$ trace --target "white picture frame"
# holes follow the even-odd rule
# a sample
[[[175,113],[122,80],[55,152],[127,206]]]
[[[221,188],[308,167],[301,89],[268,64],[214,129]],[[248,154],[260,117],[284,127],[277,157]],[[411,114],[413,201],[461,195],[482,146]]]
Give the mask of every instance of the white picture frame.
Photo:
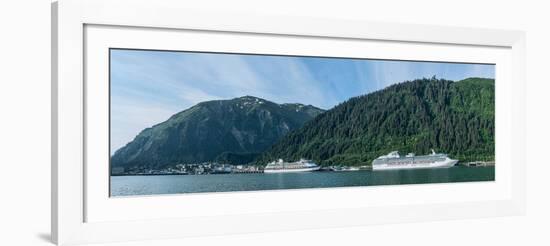
[[[523,32],[517,31],[320,19],[289,16],[258,16],[239,13],[188,11],[182,1],[157,1],[61,0],[52,4],[52,217],[52,238],[58,244],[72,244],[171,238],[192,236],[339,227],[403,222],[515,215],[523,214],[525,209],[525,74],[524,62],[525,36]],[[101,155],[93,150],[102,140],[94,140],[90,133],[99,122],[98,117],[89,117],[95,106],[104,103],[100,97],[91,101],[89,95],[105,76],[105,61],[98,51],[116,45],[122,48],[145,48],[184,49],[175,41],[203,34],[227,39],[230,45],[245,37],[256,37],[268,43],[276,39],[279,45],[247,46],[209,44],[201,49],[225,51],[282,53],[316,55],[319,51],[314,48],[330,44],[332,48],[322,55],[333,56],[353,56],[352,51],[340,47],[365,46],[365,50],[380,47],[379,54],[369,53],[369,57],[420,60],[449,60],[467,62],[483,61],[497,64],[497,153],[498,166],[495,182],[454,185],[423,185],[391,187],[318,189],[297,191],[253,192],[183,196],[176,195],[128,198],[109,198],[104,177],[107,172],[98,166],[86,164]],[[331,202],[314,206],[306,200],[322,201],[323,197],[331,197]],[[284,201],[301,201],[304,206],[285,206]],[[161,213],[147,213],[146,208],[162,208]],[[220,202],[227,206],[222,209],[207,205]],[[178,212],[183,207],[197,210],[193,213]],[[141,37],[154,32],[159,39]],[[135,42],[128,42],[123,36],[134,37]],[[278,210],[269,206],[277,203]],[[353,201],[353,206],[343,203]]]

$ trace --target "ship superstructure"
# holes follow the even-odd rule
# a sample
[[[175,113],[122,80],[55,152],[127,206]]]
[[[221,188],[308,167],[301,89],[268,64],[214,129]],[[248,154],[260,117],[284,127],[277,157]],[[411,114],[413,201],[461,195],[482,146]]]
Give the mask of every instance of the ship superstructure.
[[[321,167],[314,163],[310,160],[301,159],[296,162],[286,162],[281,159],[278,160],[273,162],[268,163],[264,169],[264,173],[276,173],[299,172],[304,172],[317,171]]]
[[[446,168],[451,167],[458,163],[458,160],[454,160],[449,158],[447,154],[440,153],[436,153],[433,149],[430,155],[419,156],[415,156],[415,153],[410,153],[405,156],[401,156],[398,151],[393,151],[386,155],[381,156],[376,159],[372,163],[372,169],[375,170],[407,169],[424,168]]]

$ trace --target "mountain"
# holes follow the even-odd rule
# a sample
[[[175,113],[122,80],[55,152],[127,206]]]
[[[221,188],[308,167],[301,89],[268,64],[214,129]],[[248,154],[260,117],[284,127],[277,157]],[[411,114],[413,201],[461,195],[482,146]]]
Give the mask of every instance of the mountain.
[[[220,100],[203,102],[172,116],[166,121],[144,130],[136,136],[134,140],[115,152],[111,159],[111,167],[133,167],[160,168],[181,163],[197,163],[211,161],[218,161],[229,162],[233,164],[247,163],[251,161],[260,153],[264,151],[289,132],[300,127],[306,122],[324,111],[311,105],[293,104],[277,104],[260,98],[248,96],[228,100]]]
[[[447,153],[461,161],[480,160],[494,160],[494,79],[471,78],[456,82],[434,78],[430,79],[422,79],[400,83],[372,93],[350,99],[325,112],[296,131],[289,133],[256,160],[258,165],[275,159],[296,160],[300,158],[307,158],[324,165],[334,164],[355,165],[370,165],[374,158],[395,150],[405,153],[414,152],[418,154],[428,154],[431,148],[439,152]]]

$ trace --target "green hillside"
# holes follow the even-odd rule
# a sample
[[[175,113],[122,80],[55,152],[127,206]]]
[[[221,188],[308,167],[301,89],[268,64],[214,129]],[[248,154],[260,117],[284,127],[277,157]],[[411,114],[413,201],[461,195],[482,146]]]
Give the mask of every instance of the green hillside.
[[[261,164],[279,158],[287,160],[296,160],[300,158],[308,158],[324,165],[334,164],[353,165],[368,165],[377,157],[395,150],[405,153],[427,154],[432,148],[439,152],[448,153],[451,157],[462,161],[485,160],[494,160],[494,79],[471,78],[456,82],[432,78],[403,82],[369,94],[353,98],[316,117],[301,128],[289,133],[255,160],[255,164]]]

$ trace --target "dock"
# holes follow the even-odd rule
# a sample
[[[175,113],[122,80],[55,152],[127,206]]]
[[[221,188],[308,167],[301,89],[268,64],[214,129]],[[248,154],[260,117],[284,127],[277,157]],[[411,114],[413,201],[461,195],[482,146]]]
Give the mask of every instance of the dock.
[[[495,162],[493,161],[475,161],[471,162],[459,163],[459,165],[470,167],[477,167],[494,166],[495,164]]]
[[[263,173],[263,170],[234,170],[230,173],[235,174],[243,174],[258,173]]]

